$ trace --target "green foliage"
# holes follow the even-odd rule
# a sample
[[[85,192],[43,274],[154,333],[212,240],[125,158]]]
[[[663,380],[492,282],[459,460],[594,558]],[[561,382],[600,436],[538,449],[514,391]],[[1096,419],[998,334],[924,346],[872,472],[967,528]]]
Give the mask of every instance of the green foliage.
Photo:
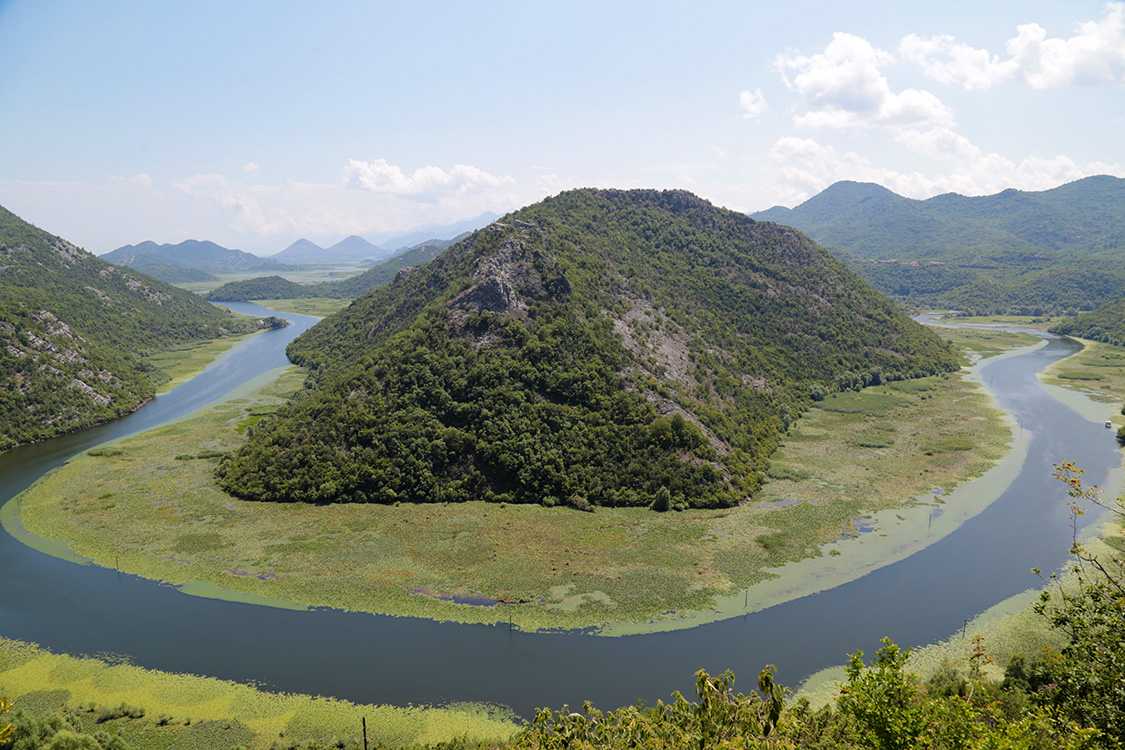
[[[1106,304],[1091,312],[1067,319],[1051,327],[1050,332],[1108,343],[1117,346],[1125,345],[1125,297]]]
[[[853,719],[867,738],[870,746],[882,750],[906,750],[915,746],[930,720],[929,712],[920,699],[921,689],[906,671],[910,650],[901,650],[888,639],[883,639],[884,644],[869,667],[863,663],[861,651],[851,655],[846,670],[848,684],[841,689],[838,708]]]
[[[0,744],[5,743],[11,736],[14,730],[13,726],[0,718]],[[0,716],[2,716],[12,709],[12,703],[5,697],[0,695]]]
[[[1066,635],[1068,642],[1049,671],[1054,682],[1036,695],[1056,711],[1081,725],[1096,728],[1109,746],[1119,747],[1125,740],[1125,668],[1125,560],[1117,554],[1101,558],[1091,555],[1076,541],[1071,549],[1078,562],[1074,570],[1079,583],[1074,587],[1059,587],[1056,591],[1045,590],[1036,610],[1048,617],[1052,625]],[[1108,507],[1098,487],[1085,487],[1082,481],[1082,470],[1069,461],[1056,466],[1055,476],[1067,484],[1070,495],[1077,500],[1091,501],[1104,508]],[[1114,510],[1119,519],[1125,516],[1125,502],[1120,497]],[[1076,501],[1071,507],[1073,513],[1082,514]]]
[[[773,682],[773,667],[768,665],[759,676],[759,692],[748,696],[733,691],[734,675],[728,671],[714,678],[701,669],[696,674],[697,703],[690,702],[677,692],[669,705],[660,701],[650,709],[643,706],[627,707],[604,713],[585,703],[582,713],[572,712],[566,707],[557,712],[545,708],[537,711],[532,726],[508,745],[513,750],[564,750],[666,747],[702,749],[792,747],[788,744],[770,741],[771,732],[778,726],[784,706],[786,690]]]
[[[791,230],[758,223],[682,192],[582,190],[563,194],[521,211],[453,246],[437,259],[357,301],[290,344],[290,359],[315,371],[309,388],[280,413],[253,426],[249,443],[219,469],[223,487],[241,497],[282,501],[425,502],[476,499],[555,504],[577,495],[594,505],[650,505],[660,488],[668,488],[673,506],[718,507],[733,505],[762,484],[768,456],[793,418],[820,392],[942,372],[958,366],[946,343],[913,322],[812,243]]]
[[[5,742],[0,738],[0,746],[7,750],[132,750],[132,746],[118,734],[99,729],[87,732],[83,730],[83,723],[90,723],[74,712],[61,713],[57,712],[35,715],[19,710],[13,716],[12,731]],[[101,718],[104,708],[95,706],[92,722],[95,726],[109,720],[123,717],[138,718],[143,715],[143,710],[123,706],[118,709],[111,709],[105,718]]]
[[[0,448],[53,436],[121,416],[152,396],[160,376],[141,357],[185,343],[254,330],[251,322],[206,303],[189,293],[105,262],[59,238],[39,230],[0,207]]]
[[[308,285],[293,282],[276,275],[238,280],[226,283],[205,295],[205,299],[212,301],[243,301],[267,299],[291,299],[314,296]]]

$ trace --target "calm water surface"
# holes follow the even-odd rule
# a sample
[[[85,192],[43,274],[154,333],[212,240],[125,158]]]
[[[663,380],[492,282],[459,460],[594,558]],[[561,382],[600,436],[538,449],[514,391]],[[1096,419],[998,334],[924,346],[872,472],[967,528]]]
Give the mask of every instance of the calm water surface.
[[[1072,533],[1062,485],[1051,479],[1052,463],[1072,458],[1086,469],[1088,482],[1101,484],[1122,458],[1112,432],[1086,420],[1039,389],[1034,373],[1080,348],[1071,340],[1048,336],[1046,348],[988,365],[982,372],[1003,407],[1014,414],[1031,439],[1022,472],[999,499],[957,531],[915,555],[843,586],[745,616],[677,632],[610,638],[573,633],[523,633],[505,626],[476,626],[324,610],[301,612],[191,597],[171,588],[95,566],[73,564],[37,552],[0,533],[0,634],[73,654],[121,654],[144,667],[261,683],[273,689],[334,696],[357,701],[405,705],[473,700],[503,704],[528,717],[536,706],[579,705],[587,698],[604,708],[667,697],[675,689],[691,695],[695,669],[734,670],[748,685],[765,663],[777,664],[781,683],[793,685],[816,670],[842,662],[858,648],[873,654],[884,635],[903,645],[919,645],[949,637],[977,613],[1038,583],[1030,568],[1053,570],[1064,564]],[[280,314],[294,322],[289,328],[262,334],[194,380],[157,399],[133,415],[106,426],[0,454],[0,504],[77,451],[199,409],[242,382],[285,364],[284,345],[316,320],[306,316]],[[259,315],[271,312],[252,304],[233,304],[233,309]]]

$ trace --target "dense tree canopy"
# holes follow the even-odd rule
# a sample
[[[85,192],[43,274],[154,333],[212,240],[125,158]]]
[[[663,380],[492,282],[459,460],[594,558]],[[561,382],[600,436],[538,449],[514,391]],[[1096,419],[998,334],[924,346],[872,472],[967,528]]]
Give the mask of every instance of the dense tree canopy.
[[[275,418],[260,422],[247,445],[219,469],[226,489],[247,498],[316,501],[443,501],[479,498],[525,502],[618,505],[651,504],[661,488],[668,488],[673,506],[726,506],[756,490],[780,435],[816,392],[838,388],[837,376],[848,374],[844,387],[956,369],[949,348],[800,233],[724,210],[683,192],[581,190],[563,194],[510,215],[319,324],[290,345],[290,358],[315,370],[311,387]]]

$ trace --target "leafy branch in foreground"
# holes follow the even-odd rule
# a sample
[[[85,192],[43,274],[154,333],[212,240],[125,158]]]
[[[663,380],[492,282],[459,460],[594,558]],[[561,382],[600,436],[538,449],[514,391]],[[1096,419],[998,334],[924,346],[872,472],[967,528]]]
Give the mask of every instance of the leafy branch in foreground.
[[[0,720],[0,744],[5,743],[12,734],[14,730],[12,725]],[[7,713],[14,704],[5,697],[0,697],[0,715]]]
[[[1095,727],[1116,743],[1125,743],[1125,638],[1125,561],[1120,554],[1094,555],[1081,544],[1076,535],[1071,550],[1077,561],[1073,569],[1078,584],[1071,587],[1057,586],[1054,592],[1045,591],[1036,607],[1038,612],[1048,617],[1052,625],[1067,636],[1069,642],[1062,650],[1063,659],[1055,672],[1056,686],[1049,694],[1053,706],[1083,725]],[[1125,502],[1121,497],[1114,503],[1107,502],[1102,489],[1096,486],[1086,486],[1082,480],[1083,470],[1068,461],[1057,465],[1054,476],[1068,485],[1068,492],[1072,498],[1071,511],[1075,519],[1084,513],[1079,501],[1085,500],[1125,518]],[[1120,552],[1119,544],[1111,547]]]
[[[624,707],[615,712],[604,713],[586,703],[581,714],[564,708],[557,712],[546,709],[539,709],[531,727],[514,741],[510,747],[520,750],[556,748],[595,748],[688,747],[699,749],[738,747],[751,748],[794,748],[792,743],[771,734],[779,722],[788,690],[773,682],[774,669],[771,664],[759,673],[758,688],[761,693],[741,694],[733,691],[734,675],[730,670],[714,678],[702,669],[696,672],[696,691],[700,702],[692,703],[678,692],[673,694],[673,702],[667,705],[660,701],[650,710],[642,706]]]

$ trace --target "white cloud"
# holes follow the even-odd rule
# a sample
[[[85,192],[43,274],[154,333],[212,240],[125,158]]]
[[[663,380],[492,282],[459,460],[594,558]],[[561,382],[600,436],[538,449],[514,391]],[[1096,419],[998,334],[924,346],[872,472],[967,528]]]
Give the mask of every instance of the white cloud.
[[[981,151],[963,136],[946,127],[935,127],[927,130],[907,129],[896,134],[894,139],[916,153],[937,160],[958,163],[969,163],[979,160],[981,156]]]
[[[209,216],[210,226],[197,234],[215,239],[233,233],[242,244],[269,245],[273,237],[280,246],[300,237],[334,241],[346,235],[408,230],[424,224],[443,223],[489,211],[508,211],[557,191],[563,183],[553,174],[541,175],[531,182],[518,182],[509,176],[497,176],[471,165],[456,165],[447,169],[427,165],[409,173],[383,159],[364,161],[351,159],[342,169],[338,180],[327,182],[309,182],[292,179],[279,183],[257,183],[250,177],[231,178],[218,174],[203,174],[180,180],[173,185],[181,194],[192,197],[197,213]]]
[[[745,90],[740,93],[740,106],[743,111],[743,117],[746,119],[756,119],[769,107],[760,88],[757,88],[753,91]]]
[[[956,41],[955,37],[944,35],[925,38],[912,34],[903,39],[899,47],[899,52],[903,60],[920,66],[926,75],[942,83],[959,85],[968,90],[987,89],[995,83],[1015,76],[1018,72],[1018,64],[1011,60],[1005,61],[983,49],[977,49]]]
[[[256,174],[260,168],[260,164],[250,161],[241,168],[243,172],[250,174]]]
[[[1017,25],[1016,34],[1004,45],[1009,58],[1004,60],[984,49],[974,49],[950,36],[921,37],[910,35],[904,38],[898,50],[904,59],[920,66],[925,73],[939,82],[957,85],[969,90],[986,89],[997,83],[1010,80],[1019,80],[1036,89],[1107,83],[1125,84],[1125,2],[1107,3],[1103,19],[1079,24],[1074,35],[1067,38],[1048,38],[1046,29],[1035,23]]]
[[[795,117],[796,124],[807,127],[840,128],[852,127],[903,126],[923,124],[953,124],[953,112],[930,92],[914,89],[906,89],[898,93],[892,91],[881,69],[895,60],[892,55],[876,48],[863,38],[836,31],[832,41],[822,53],[810,56],[787,54],[779,55],[775,63],[787,86],[802,96],[807,104],[807,114]]]
[[[420,196],[435,193],[453,193],[463,195],[479,190],[499,187],[515,182],[511,177],[499,177],[472,166],[456,165],[447,171],[432,165],[418,168],[409,176],[399,167],[381,159],[368,162],[351,159],[344,171],[344,180],[347,185],[379,193],[401,196]]]

